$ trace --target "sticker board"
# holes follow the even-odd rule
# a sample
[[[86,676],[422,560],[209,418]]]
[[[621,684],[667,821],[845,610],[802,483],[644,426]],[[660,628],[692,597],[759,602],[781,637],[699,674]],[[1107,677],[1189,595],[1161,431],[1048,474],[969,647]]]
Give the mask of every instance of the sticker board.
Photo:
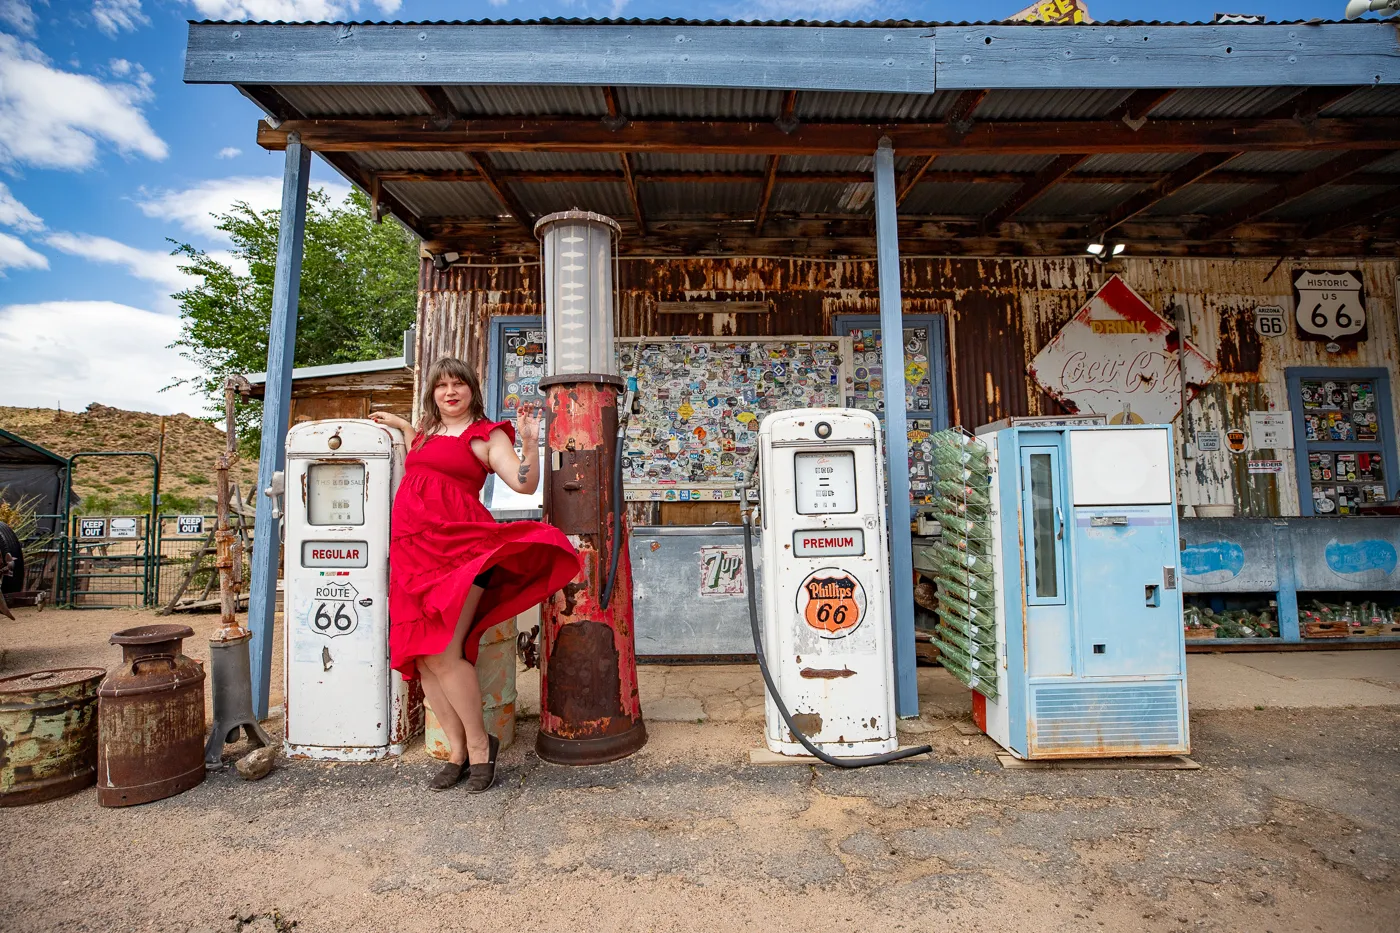
[[[1036,355],[1028,368],[1030,377],[1066,408],[1075,413],[1091,412],[1108,416],[1110,423],[1138,423],[1163,424],[1172,422],[1181,410],[1183,390],[1176,327],[1114,274]],[[1183,349],[1187,400],[1214,377],[1217,367],[1187,340]]]
[[[934,429],[933,412],[933,394],[930,326],[926,323],[903,327],[905,366],[905,407],[907,412],[908,452],[911,504],[931,504],[934,499],[932,449],[929,439]],[[882,418],[885,406],[884,395],[883,349],[880,326],[869,325],[849,329],[852,342],[852,387],[846,406],[872,412]]]
[[[501,334],[500,360],[493,362],[499,369],[497,409],[499,419],[512,420],[521,404],[542,404],[544,398],[537,385],[546,373],[545,333],[541,325],[536,324],[504,325]]]
[[[622,463],[626,497],[630,501],[733,501],[735,480],[750,472],[757,452],[759,421],[769,412],[799,408],[841,407],[851,386],[851,339],[798,337],[714,339],[674,338],[630,338],[618,341],[620,373],[637,375],[637,409],[628,422]]]

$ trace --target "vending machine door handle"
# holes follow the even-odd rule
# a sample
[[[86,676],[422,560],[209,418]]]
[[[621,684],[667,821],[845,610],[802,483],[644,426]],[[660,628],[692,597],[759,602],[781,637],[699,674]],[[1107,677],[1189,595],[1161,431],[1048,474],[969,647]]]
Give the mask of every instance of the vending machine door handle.
[[[1055,512],[1058,525],[1058,529],[1056,539],[1062,541],[1064,537],[1064,517],[1061,507],[1057,505],[1055,508]]]

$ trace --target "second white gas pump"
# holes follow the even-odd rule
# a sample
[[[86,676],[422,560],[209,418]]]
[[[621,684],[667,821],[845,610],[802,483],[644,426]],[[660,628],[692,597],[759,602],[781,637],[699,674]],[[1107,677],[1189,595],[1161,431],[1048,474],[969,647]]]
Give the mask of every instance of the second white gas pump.
[[[763,646],[772,683],[790,713],[791,724],[824,753],[836,758],[856,758],[895,751],[897,744],[889,600],[889,565],[884,478],[878,420],[868,412],[850,409],[799,409],[770,414],[761,424],[759,439],[763,565]],[[782,716],[770,691],[767,698],[766,743],[771,752],[801,756],[807,752]]]
[[[422,704],[399,674],[389,668],[388,609],[390,518],[392,502],[404,470],[405,446],[401,432],[367,420],[339,419],[296,424],[288,433],[285,481],[285,657],[286,751],[292,757],[345,761],[369,761],[402,754],[407,741],[421,729]]]

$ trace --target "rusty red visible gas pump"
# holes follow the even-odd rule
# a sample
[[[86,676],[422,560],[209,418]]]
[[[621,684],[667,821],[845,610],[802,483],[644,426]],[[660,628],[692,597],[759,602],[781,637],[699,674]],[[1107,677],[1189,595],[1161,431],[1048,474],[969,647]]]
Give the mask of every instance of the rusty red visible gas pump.
[[[625,384],[616,372],[613,323],[615,242],[620,225],[606,216],[575,210],[542,217],[534,229],[541,242],[547,340],[547,376],[538,383],[546,395],[544,519],[566,533],[582,557],[583,568],[571,583],[541,606],[541,723],[536,743],[537,755],[549,762],[578,765],[602,763],[628,756],[646,744],[646,733],[640,710],[633,629],[632,582],[618,471],[620,458],[618,397]]]

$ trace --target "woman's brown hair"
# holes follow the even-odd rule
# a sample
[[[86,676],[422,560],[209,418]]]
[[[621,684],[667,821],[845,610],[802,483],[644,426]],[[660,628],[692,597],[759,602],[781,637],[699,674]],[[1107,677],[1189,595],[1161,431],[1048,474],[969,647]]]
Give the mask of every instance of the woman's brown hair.
[[[418,435],[415,446],[441,429],[443,423],[434,396],[435,387],[445,378],[450,376],[466,384],[471,394],[467,410],[473,420],[485,419],[483,397],[478,377],[474,369],[465,361],[450,357],[442,357],[430,366],[423,382],[420,420],[415,429]]]

